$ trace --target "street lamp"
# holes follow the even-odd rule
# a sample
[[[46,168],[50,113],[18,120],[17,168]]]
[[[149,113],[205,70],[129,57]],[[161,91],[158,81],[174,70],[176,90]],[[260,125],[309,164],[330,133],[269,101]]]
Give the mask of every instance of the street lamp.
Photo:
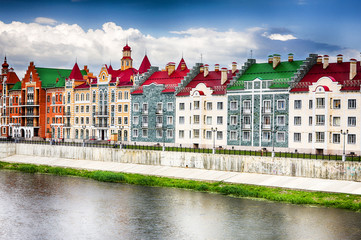
[[[124,127],[125,126],[117,126],[119,127],[120,135],[118,133],[118,136],[120,136],[120,140],[119,138],[120,144],[120,149],[122,149],[122,138],[121,140],[122,136],[122,131]]]
[[[274,138],[276,131],[275,127],[272,131],[272,155],[271,155],[273,159],[275,157],[274,142]]]
[[[345,152],[345,140],[347,135],[349,131],[348,129],[345,131],[341,130],[341,133],[344,137],[343,150],[342,161],[345,161],[346,157]]]
[[[165,132],[166,128],[164,127],[162,127],[163,133],[163,142],[162,151],[165,151]]]
[[[85,147],[85,130],[86,126],[84,124],[82,127],[82,135],[83,143],[83,147]]]
[[[212,127],[211,130],[213,133],[213,147],[212,152],[214,155],[216,151],[215,150],[215,134],[217,131],[217,127],[215,128]]]

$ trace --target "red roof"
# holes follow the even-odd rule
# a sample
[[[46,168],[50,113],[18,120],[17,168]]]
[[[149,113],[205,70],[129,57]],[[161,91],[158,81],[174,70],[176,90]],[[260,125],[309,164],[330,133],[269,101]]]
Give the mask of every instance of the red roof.
[[[69,79],[82,80],[83,80],[83,75],[82,75],[78,65],[76,62],[72,70],[70,76],[69,74]]]
[[[74,89],[87,89],[91,87],[89,86],[91,85],[87,84],[87,82],[84,83],[75,87]]]
[[[222,72],[220,71],[209,71],[208,75],[204,78],[204,72],[199,73],[194,79],[189,82],[187,86],[178,93],[177,96],[189,96],[192,89],[196,87],[199,83],[203,83],[208,87],[212,89],[213,89],[213,91],[212,95],[221,95],[226,94],[226,89],[227,85],[233,77],[239,71],[237,70],[233,75],[231,70],[230,69],[227,73],[227,80],[222,86],[221,81],[221,76]]]
[[[344,62],[340,63],[330,63],[326,69],[323,69],[323,64],[315,64],[305,76],[301,80],[290,92],[309,92],[309,86],[316,82],[323,77],[330,77],[334,81],[336,81],[342,85],[341,91],[359,91],[361,83],[361,69],[360,62],[356,62],[356,71],[357,73],[353,80],[349,80],[350,68],[350,62]]]
[[[138,73],[141,74],[142,74],[148,71],[148,70],[151,66],[151,64],[147,56],[148,55],[145,55],[139,68]]]
[[[149,85],[152,84],[160,84],[164,85],[164,88],[162,92],[163,93],[175,92],[175,88],[187,74],[189,71],[188,67],[187,69],[186,69],[182,71],[177,69],[169,76],[167,71],[158,71],[152,74],[139,88],[132,92],[132,94],[142,94],[143,92],[143,86]]]
[[[178,66],[176,70],[179,71],[183,70],[181,68],[182,64],[182,62],[185,66],[185,69],[184,70],[188,70],[187,66],[184,59],[183,58],[180,60],[180,64],[179,62]]]
[[[123,51],[130,51],[131,49],[128,45],[127,43],[126,46],[123,47]]]

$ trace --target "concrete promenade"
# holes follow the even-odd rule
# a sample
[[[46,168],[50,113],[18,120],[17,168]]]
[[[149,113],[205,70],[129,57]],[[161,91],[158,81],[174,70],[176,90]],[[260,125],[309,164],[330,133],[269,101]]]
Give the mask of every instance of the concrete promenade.
[[[51,157],[45,157],[22,155],[14,155],[0,159],[2,161],[17,163],[27,163],[39,165],[44,165],[91,170],[101,170],[117,172],[132,173],[184,179],[188,179],[204,181],[221,181],[229,183],[247,184],[265,186],[286,188],[303,190],[331,192],[354,194],[361,195],[361,182],[334,180],[311,178],[295,177],[259,174],[222,171],[198,169],[192,168],[184,168],[163,166],[145,165],[125,163],[107,162],[84,160],[77,160]]]

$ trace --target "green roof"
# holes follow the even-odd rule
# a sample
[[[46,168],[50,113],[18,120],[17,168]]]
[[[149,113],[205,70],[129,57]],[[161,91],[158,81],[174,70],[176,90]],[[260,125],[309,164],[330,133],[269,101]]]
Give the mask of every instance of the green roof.
[[[64,87],[65,85],[65,79],[68,78],[71,73],[72,69],[64,69],[46,68],[42,68],[36,67],[36,69],[42,83],[42,88],[49,88]],[[86,75],[87,74],[85,70],[81,70],[82,75]],[[57,79],[58,77],[59,81],[57,83]]]
[[[274,83],[269,88],[288,88],[289,86],[288,82],[290,79],[303,63],[303,61],[294,61],[290,62],[286,61],[282,62],[274,69],[272,63],[258,63],[251,65],[241,77],[231,86],[226,90],[233,90],[244,89],[244,81],[252,81],[257,78],[261,80],[274,80]]]
[[[11,87],[10,91],[15,90],[13,91],[17,90],[21,90],[21,81],[17,82],[16,82],[12,88]]]

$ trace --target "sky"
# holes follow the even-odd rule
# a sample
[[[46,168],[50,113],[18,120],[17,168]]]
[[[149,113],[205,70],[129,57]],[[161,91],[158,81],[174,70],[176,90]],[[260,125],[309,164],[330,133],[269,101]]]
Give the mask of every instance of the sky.
[[[132,49],[133,64],[137,69],[146,53],[152,65],[162,68],[169,62],[179,62],[183,56],[189,68],[200,61],[211,66],[215,64],[230,68],[233,61],[237,62],[239,69],[249,57],[256,58],[258,63],[267,61],[267,56],[274,53],[281,54],[281,59],[286,59],[288,53],[293,53],[296,60],[304,59],[311,53],[330,55],[332,62],[337,54],[343,54],[346,60],[353,58],[360,59],[360,51],[361,33],[360,29],[361,15],[361,1],[355,0],[227,0],[220,1],[210,0],[191,0],[175,1],[151,0],[127,1],[105,0],[101,1],[89,0],[32,0],[0,0],[0,60],[6,55],[10,65],[22,79],[31,60],[39,67],[70,68],[77,62],[80,66],[87,65],[94,74],[99,74],[102,65],[111,63],[114,69],[119,69],[123,46],[128,42]]]

